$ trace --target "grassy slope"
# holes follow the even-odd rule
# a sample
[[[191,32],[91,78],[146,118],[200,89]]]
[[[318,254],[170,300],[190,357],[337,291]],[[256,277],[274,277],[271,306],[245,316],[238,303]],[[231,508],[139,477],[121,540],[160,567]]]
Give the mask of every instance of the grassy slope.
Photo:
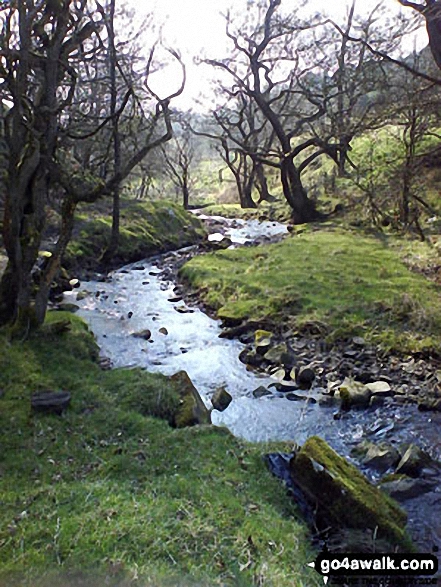
[[[310,320],[326,323],[331,339],[358,334],[389,349],[408,351],[438,347],[441,342],[441,301],[438,289],[423,277],[412,272],[403,264],[395,240],[391,245],[386,237],[375,238],[340,230],[323,228],[318,231],[307,231],[275,245],[224,251],[195,258],[182,268],[181,273],[193,286],[201,289],[205,301],[218,311],[220,318],[259,319],[268,317],[297,329]]]
[[[48,315],[49,323],[64,317],[72,321],[72,332],[56,336],[43,332],[23,344],[11,344],[1,337],[0,374],[0,443],[0,585],[64,586],[127,585],[138,575],[140,585],[260,585],[282,587],[320,584],[315,573],[304,565],[311,559],[307,534],[281,484],[267,472],[262,457],[267,447],[249,445],[231,436],[226,430],[209,426],[174,430],[163,420],[148,414],[165,417],[174,408],[177,397],[167,378],[137,370],[101,371],[93,361],[97,350],[84,324],[73,316],[59,313]],[[63,417],[30,414],[29,398],[32,391],[49,388],[71,390],[72,405]]]
[[[166,201],[151,201],[123,200],[121,204],[121,211],[120,244],[117,257],[113,260],[113,265],[121,264],[139,260],[147,256],[167,250],[176,249],[192,244],[204,235],[204,230],[201,224],[195,216],[185,211],[180,205]],[[83,268],[85,264],[92,265],[98,261],[106,249],[110,238],[111,224],[111,212],[107,209],[108,205],[106,201],[100,205],[85,207],[78,212],[74,237],[68,247],[65,262],[66,267],[79,266]]]

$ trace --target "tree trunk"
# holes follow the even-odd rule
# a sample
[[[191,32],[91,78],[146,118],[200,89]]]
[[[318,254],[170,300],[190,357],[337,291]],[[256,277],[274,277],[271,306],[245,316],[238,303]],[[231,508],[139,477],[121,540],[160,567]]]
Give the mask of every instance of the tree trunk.
[[[40,163],[40,152],[37,145],[30,156],[18,163],[15,156],[11,153],[8,175],[7,189],[5,205],[3,234],[5,247],[8,255],[8,264],[1,281],[0,288],[0,325],[15,323],[18,330],[25,332],[34,324],[34,317],[31,304],[33,286],[31,273],[37,259],[45,221],[45,205],[47,190],[47,179],[46,174]]]
[[[39,326],[43,324],[45,319],[49,298],[51,285],[56,277],[60,267],[62,258],[71,237],[74,225],[74,219],[76,203],[66,197],[62,205],[60,234],[54,251],[41,275],[39,280],[37,293],[35,299],[35,317],[36,325]]]
[[[182,188],[183,202],[183,206],[185,210],[188,210],[189,206],[189,190],[188,186],[186,182],[184,182]]]
[[[286,199],[292,209],[291,217],[294,224],[301,224],[320,220],[324,219],[324,215],[317,210],[313,201],[308,198],[305,188],[303,186],[300,175],[291,158],[288,157],[282,160],[280,168],[281,170],[281,180],[283,188],[283,192]]]
[[[259,192],[259,199],[258,203],[261,203],[263,201],[274,202],[276,198],[270,194],[267,181],[263,167],[262,163],[256,163],[255,170],[257,178],[256,186]]]
[[[110,79],[110,114],[112,118],[112,129],[114,160],[114,173],[117,174],[121,171],[121,138],[119,132],[119,124],[117,114],[117,99],[118,93],[116,73],[117,73],[117,55],[115,43],[115,32],[114,28],[115,12],[115,0],[110,0],[110,13],[107,27],[109,38],[109,52],[108,63]],[[120,226],[120,184],[117,184],[113,191],[112,225],[110,242],[105,256],[108,258],[113,256],[117,252],[119,244]]]

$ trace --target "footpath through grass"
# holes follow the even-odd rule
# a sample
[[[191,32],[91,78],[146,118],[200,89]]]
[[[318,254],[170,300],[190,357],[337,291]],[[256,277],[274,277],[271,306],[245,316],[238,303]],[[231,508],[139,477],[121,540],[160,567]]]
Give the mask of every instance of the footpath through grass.
[[[277,244],[217,252],[194,258],[181,269],[181,276],[199,290],[205,302],[215,310],[220,318],[254,320],[270,319],[292,330],[301,329],[312,322],[318,324],[330,341],[356,335],[363,336],[369,341],[381,345],[384,349],[408,352],[439,349],[441,342],[441,301],[439,288],[404,265],[397,242],[380,235],[376,238],[325,227],[318,230],[308,229]],[[409,247],[407,243],[404,248],[409,257]]]
[[[291,587],[320,585],[317,574],[305,565],[313,558],[307,533],[281,483],[268,473],[262,457],[268,447],[246,444],[231,436],[226,430],[209,426],[173,430],[166,421],[179,398],[168,378],[138,370],[101,371],[96,363],[97,348],[85,325],[71,314],[51,313],[47,322],[70,319],[72,331],[59,335],[51,334],[46,326],[28,342],[12,344],[0,333],[0,587],[30,586],[35,587],[96,587],[104,585],[174,586],[213,586],[217,585]],[[34,390],[63,389],[72,392],[72,405],[62,417],[30,414],[30,396]]]

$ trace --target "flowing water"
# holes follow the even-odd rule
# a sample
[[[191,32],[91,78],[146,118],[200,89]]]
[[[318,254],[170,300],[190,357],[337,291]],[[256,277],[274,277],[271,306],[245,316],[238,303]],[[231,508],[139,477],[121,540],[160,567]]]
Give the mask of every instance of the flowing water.
[[[420,412],[412,406],[383,406],[376,409],[349,412],[340,419],[334,419],[335,409],[321,407],[311,402],[292,402],[279,393],[257,399],[251,393],[260,386],[267,386],[276,382],[271,377],[248,371],[237,357],[244,347],[239,341],[218,338],[221,331],[220,323],[209,317],[196,307],[188,307],[174,292],[174,284],[161,277],[162,272],[156,261],[148,260],[114,271],[107,280],[84,282],[80,286],[89,294],[77,303],[80,307],[79,313],[89,324],[104,355],[110,358],[115,367],[141,366],[149,371],[170,375],[180,370],[187,372],[207,405],[216,388],[224,385],[234,399],[224,412],[212,412],[213,424],[226,426],[236,435],[250,441],[289,440],[301,445],[309,436],[317,434],[325,439],[341,454],[348,456],[352,447],[361,440],[390,441],[395,444],[414,442],[427,450],[436,458],[441,459],[440,425],[441,414]],[[436,491],[412,501],[409,514],[420,544],[441,544],[441,493]],[[286,233],[286,226],[274,223],[259,223],[255,221],[235,221],[225,232],[235,245],[255,241],[257,237],[272,237]],[[149,341],[131,335],[147,329],[152,333]],[[71,292],[66,295],[72,300],[78,294]]]

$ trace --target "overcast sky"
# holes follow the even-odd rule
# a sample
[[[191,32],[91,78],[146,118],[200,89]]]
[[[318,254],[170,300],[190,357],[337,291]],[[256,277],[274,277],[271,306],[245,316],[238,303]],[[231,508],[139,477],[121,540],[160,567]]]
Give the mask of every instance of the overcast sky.
[[[226,54],[228,43],[225,33],[225,24],[223,16],[231,5],[237,11],[242,4],[245,12],[247,0],[174,0],[128,0],[127,4],[132,5],[140,16],[148,11],[154,11],[155,23],[163,23],[162,30],[163,45],[178,48],[187,66],[187,82],[184,95],[174,102],[175,106],[185,109],[193,108],[200,92],[209,94],[209,82],[207,78],[210,74],[209,68],[205,66],[195,66],[193,62],[195,57],[221,57]],[[328,13],[332,10],[332,18],[337,22],[344,18],[351,0],[308,0],[306,4],[309,11]],[[152,85],[158,93],[163,93],[179,86],[178,77],[180,73],[176,68],[171,68],[156,74],[152,79]],[[361,15],[377,7],[380,0],[356,0],[356,13]],[[413,17],[413,10],[401,8],[397,0],[383,0],[383,4],[390,12],[392,16],[402,9]],[[283,0],[280,10],[289,11],[299,5],[300,0]],[[428,43],[424,28],[419,35],[420,48]]]

